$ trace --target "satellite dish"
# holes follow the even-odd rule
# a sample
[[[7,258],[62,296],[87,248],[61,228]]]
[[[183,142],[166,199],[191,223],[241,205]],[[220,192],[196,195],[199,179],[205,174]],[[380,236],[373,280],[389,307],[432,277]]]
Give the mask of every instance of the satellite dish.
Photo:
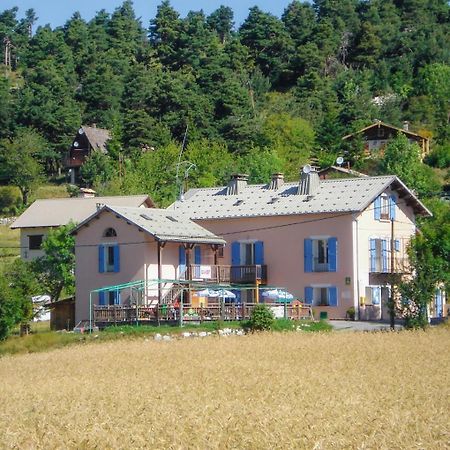
[[[84,132],[85,131],[81,128],[78,130],[79,134],[83,134]]]
[[[303,170],[302,168],[303,173],[307,174],[311,172],[312,169],[311,165],[307,164],[303,167]]]
[[[76,140],[73,145],[75,145],[73,146],[77,148],[79,145],[79,144]]]
[[[344,162],[344,158],[340,156],[339,156],[336,161],[336,162],[340,167]]]

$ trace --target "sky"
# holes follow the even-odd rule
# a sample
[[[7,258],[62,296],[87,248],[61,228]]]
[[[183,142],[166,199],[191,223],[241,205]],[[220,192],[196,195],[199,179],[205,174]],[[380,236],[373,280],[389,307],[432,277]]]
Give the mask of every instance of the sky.
[[[104,9],[111,12],[124,1],[120,0],[0,0],[0,12],[15,6],[19,8],[19,17],[22,17],[25,11],[31,7],[35,10],[39,19],[37,25],[44,25],[48,23],[53,27],[63,25],[75,11],[79,11],[84,19],[90,20],[98,10]],[[204,10],[205,14],[209,14],[221,5],[229,6],[233,9],[235,16],[235,22],[237,26],[244,21],[247,16],[250,7],[257,5],[264,11],[280,16],[290,0],[207,0],[171,0],[172,6],[184,17],[189,10]],[[143,25],[147,27],[151,18],[155,17],[156,9],[162,0],[134,0],[134,6],[137,17],[141,17]]]

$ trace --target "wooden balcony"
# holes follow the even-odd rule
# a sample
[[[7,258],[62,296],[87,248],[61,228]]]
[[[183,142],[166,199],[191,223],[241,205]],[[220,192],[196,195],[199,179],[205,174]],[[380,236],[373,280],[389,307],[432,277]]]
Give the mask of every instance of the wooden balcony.
[[[194,281],[198,281],[216,283],[249,284],[257,285],[257,283],[262,285],[267,284],[267,265],[242,265],[238,266],[224,265],[201,265],[195,264],[189,266],[186,275],[186,279]]]

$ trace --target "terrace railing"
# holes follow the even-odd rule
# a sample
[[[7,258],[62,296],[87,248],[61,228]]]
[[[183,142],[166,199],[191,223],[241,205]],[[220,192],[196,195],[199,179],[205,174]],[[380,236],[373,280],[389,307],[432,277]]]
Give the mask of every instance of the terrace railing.
[[[158,307],[153,307],[133,305],[129,306],[122,305],[100,306],[94,305],[93,312],[94,323],[99,326],[105,326],[117,324],[154,323],[158,321],[167,322],[179,321],[180,308],[167,305],[161,305]],[[256,304],[252,303],[244,303],[240,304],[219,302],[203,307],[193,307],[188,304],[183,306],[183,322],[199,322],[223,320],[224,321],[236,321],[249,319]],[[271,304],[265,304],[272,309],[276,316],[299,320],[303,318],[313,319],[312,310],[309,305]]]
[[[267,284],[267,265],[241,265],[237,266],[229,265],[202,265],[194,264],[189,266],[188,271],[188,279],[208,282],[221,283],[248,284]]]

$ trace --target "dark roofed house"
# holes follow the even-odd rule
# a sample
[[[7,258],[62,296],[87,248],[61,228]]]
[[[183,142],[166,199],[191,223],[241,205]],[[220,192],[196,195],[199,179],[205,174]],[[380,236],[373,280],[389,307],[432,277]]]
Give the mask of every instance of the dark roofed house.
[[[78,131],[66,156],[64,163],[65,168],[69,170],[71,183],[76,184],[78,183],[80,174],[80,168],[93,151],[99,151],[105,154],[107,153],[107,143],[111,136],[109,130],[100,128],[83,125]]]
[[[43,241],[51,229],[73,222],[78,223],[84,220],[104,205],[111,205],[117,207],[150,208],[154,208],[154,204],[151,198],[147,195],[120,196],[113,196],[97,197],[93,195],[74,198],[38,199],[24,211],[11,226],[12,229],[20,229],[21,255],[22,259],[29,261],[45,255],[41,247]]]
[[[396,127],[377,120],[375,123],[361,129],[354,133],[347,135],[342,138],[344,140],[349,140],[354,139],[357,135],[362,135],[366,151],[367,151],[369,155],[374,151],[383,149],[388,144],[390,140],[396,137],[400,133],[404,134],[411,143],[417,143],[421,150],[421,156],[422,160],[429,152],[430,146],[429,138],[409,130],[409,124],[406,120],[403,124],[403,128]]]

